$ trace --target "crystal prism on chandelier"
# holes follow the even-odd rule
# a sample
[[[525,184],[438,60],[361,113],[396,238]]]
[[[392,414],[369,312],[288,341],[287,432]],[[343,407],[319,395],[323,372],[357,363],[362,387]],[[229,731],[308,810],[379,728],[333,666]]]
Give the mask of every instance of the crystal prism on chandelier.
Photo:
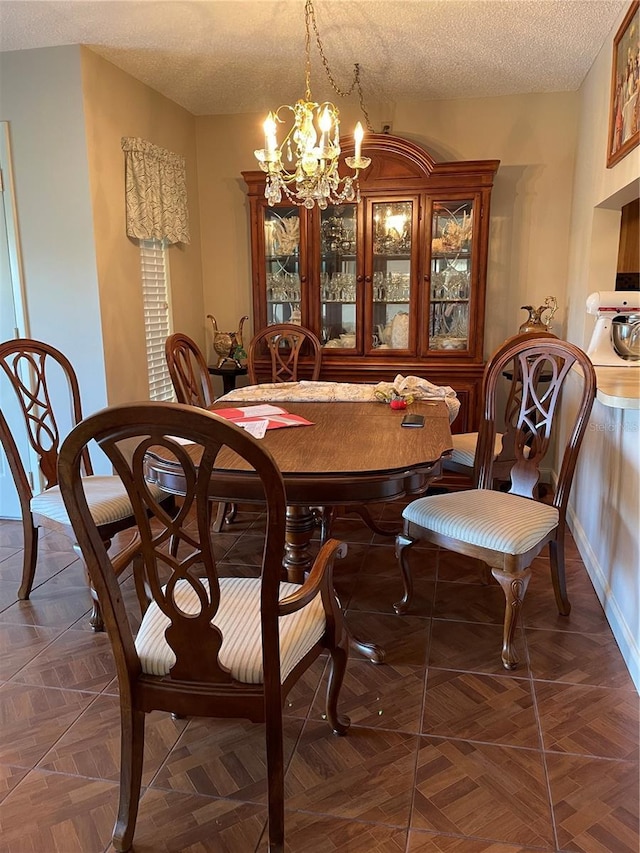
[[[331,203],[336,204],[359,200],[358,176],[360,170],[367,168],[371,162],[370,158],[361,156],[361,148],[364,132],[361,122],[357,123],[354,133],[355,148],[353,157],[348,157],[343,161],[354,173],[341,177],[339,173],[340,144],[339,125],[339,111],[332,102],[317,103],[313,101],[310,88],[310,43],[312,26],[325,70],[333,88],[340,96],[348,96],[357,86],[361,107],[370,129],[360,84],[359,65],[355,65],[354,80],[349,90],[344,92],[337,87],[328,66],[317,28],[312,0],[305,1],[306,54],[306,90],[304,99],[298,100],[294,106],[282,105],[274,112],[270,112],[264,124],[265,147],[254,152],[262,170],[267,173],[265,195],[270,207],[280,202],[284,193],[288,200],[310,209],[316,204],[323,210]],[[282,116],[288,109],[292,114],[292,125],[281,144],[277,141],[277,126],[286,122]]]

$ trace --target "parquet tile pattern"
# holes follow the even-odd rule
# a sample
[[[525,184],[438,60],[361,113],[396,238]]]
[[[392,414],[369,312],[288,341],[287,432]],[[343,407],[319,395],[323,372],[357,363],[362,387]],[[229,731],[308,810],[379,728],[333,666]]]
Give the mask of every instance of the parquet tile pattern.
[[[431,548],[414,548],[416,598],[410,614],[398,617],[391,608],[401,589],[391,539],[374,534],[352,513],[336,521],[334,535],[349,543],[349,553],[336,567],[335,585],[353,634],[384,646],[388,661],[378,667],[352,653],[342,691],[341,710],[352,718],[347,738],[332,737],[323,718],[328,659],[320,657],[285,700],[285,732],[287,853],[638,853],[639,700],[573,541],[568,541],[568,587],[574,610],[567,619],[556,615],[546,556],[535,561],[518,638],[521,667],[508,673],[499,665],[503,597],[495,582],[485,585],[477,562]],[[88,626],[90,603],[83,570],[66,538],[50,533],[42,539],[35,589],[30,602],[15,601],[22,557],[21,524],[0,521],[0,853],[108,853],[117,800],[119,755],[118,688],[108,640]],[[265,850],[266,789],[263,727],[238,720],[174,719],[156,711],[148,717],[143,789],[135,840],[135,853],[252,853]],[[235,523],[215,538],[215,553],[229,575],[255,575],[264,521],[255,509],[241,507]],[[127,572],[120,583],[133,627],[139,625],[133,581]],[[402,502],[374,509],[374,517],[386,524],[399,520]]]

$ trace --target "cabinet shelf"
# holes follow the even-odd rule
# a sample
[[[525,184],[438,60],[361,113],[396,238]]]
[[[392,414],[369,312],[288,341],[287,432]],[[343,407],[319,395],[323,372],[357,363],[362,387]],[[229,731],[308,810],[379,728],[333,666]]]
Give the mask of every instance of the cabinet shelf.
[[[454,252],[448,252],[444,253],[440,252],[435,252],[431,254],[431,260],[459,260],[470,259],[472,255],[471,251],[465,250],[466,251]]]
[[[376,261],[379,260],[391,261],[400,260],[411,260],[411,253],[378,253],[374,252],[373,256]]]

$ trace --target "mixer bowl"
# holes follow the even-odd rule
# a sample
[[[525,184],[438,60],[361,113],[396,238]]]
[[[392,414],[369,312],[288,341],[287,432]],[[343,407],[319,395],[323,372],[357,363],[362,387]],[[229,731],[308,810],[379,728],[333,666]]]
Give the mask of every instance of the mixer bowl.
[[[612,322],[612,341],[615,349],[618,355],[627,360],[635,361],[640,359],[640,314],[616,317]]]

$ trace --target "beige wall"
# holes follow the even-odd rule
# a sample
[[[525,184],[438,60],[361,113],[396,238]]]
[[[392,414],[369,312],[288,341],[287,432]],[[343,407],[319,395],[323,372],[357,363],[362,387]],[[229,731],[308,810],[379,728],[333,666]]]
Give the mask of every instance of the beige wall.
[[[249,339],[252,329],[251,262],[248,207],[241,172],[254,169],[253,142],[261,128],[258,117],[238,116],[200,117],[196,118],[201,233],[202,237],[202,271],[205,314],[214,314],[220,331],[236,330],[239,317],[247,314],[251,321],[245,325],[245,340]],[[212,336],[207,334],[207,353],[213,360]]]
[[[185,157],[191,231],[190,246],[175,245],[169,248],[169,257],[174,330],[188,333],[202,346],[206,345],[202,285],[195,118],[188,112],[84,47],[81,56],[89,174],[93,208],[96,261],[103,335],[108,398],[109,404],[148,399],[145,340],[140,277],[140,258],[137,243],[126,236],[124,205],[124,156],[120,146],[122,136],[141,137]]]
[[[520,309],[523,304],[541,305],[547,295],[556,295],[560,306],[554,322],[554,331],[562,335],[567,313],[565,294],[574,159],[577,139],[578,100],[576,93],[562,93],[399,105],[396,109],[394,128],[403,128],[443,160],[499,159],[501,163],[496,176],[492,200],[486,312],[485,351],[486,356],[507,337],[515,332],[528,315]]]
[[[519,307],[528,303],[541,304],[547,295],[556,295],[561,306],[554,329],[562,333],[566,317],[566,285],[572,187],[579,100],[577,92],[457,101],[397,103],[393,110],[393,133],[413,140],[430,151],[436,160],[498,159],[502,162],[496,177],[492,203],[485,348],[487,354],[517,329],[526,316]],[[251,314],[249,223],[241,172],[258,168],[253,152],[261,143],[263,115],[197,117],[200,206],[203,240],[203,285],[206,310],[215,314],[222,328],[234,328],[240,314]],[[360,117],[357,106],[342,109],[342,128],[347,132]],[[370,110],[374,128],[382,110]]]

